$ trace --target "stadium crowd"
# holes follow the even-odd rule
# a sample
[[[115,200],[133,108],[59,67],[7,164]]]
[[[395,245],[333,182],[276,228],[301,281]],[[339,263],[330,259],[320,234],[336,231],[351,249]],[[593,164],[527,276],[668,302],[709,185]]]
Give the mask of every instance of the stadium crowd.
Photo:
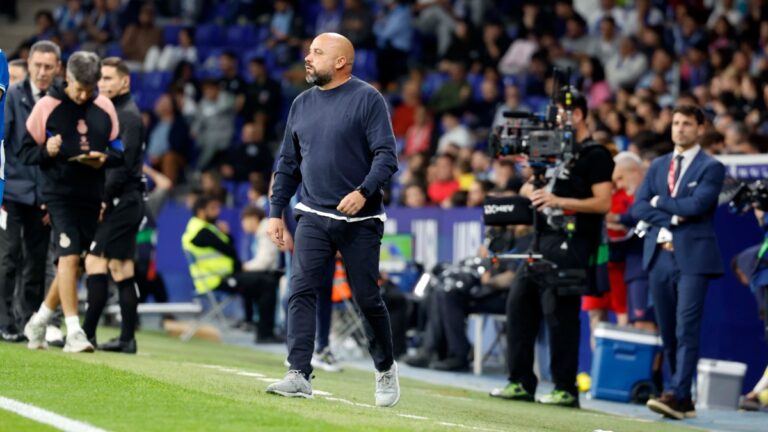
[[[708,155],[768,153],[768,3],[760,0],[557,0],[553,1],[475,0],[239,0],[215,1],[67,0],[54,10],[40,10],[35,17],[36,31],[9,56],[12,68],[27,60],[31,46],[42,39],[55,42],[61,49],[63,63],[76,50],[94,51],[102,57],[122,57],[130,69],[131,91],[145,123],[146,163],[163,175],[152,177],[205,216],[203,195],[235,207],[259,207],[248,216],[262,220],[272,171],[291,101],[310,86],[305,80],[304,55],[315,34],[334,31],[346,36],[356,47],[353,75],[378,87],[389,103],[400,168],[385,194],[386,205],[408,207],[480,207],[488,194],[517,193],[532,174],[523,158],[492,159],[487,150],[488,134],[504,123],[503,111],[542,112],[556,89],[552,69],[572,70],[570,85],[586,98],[589,109],[586,122],[594,140],[616,155],[615,185],[626,195],[616,194],[607,220],[617,237],[626,232],[620,214],[628,211],[627,195],[633,195],[652,159],[672,151],[672,117],[676,105],[696,105],[704,110],[706,131],[699,142]],[[595,322],[605,320],[608,308],[639,327],[653,328],[653,319],[635,316],[627,298],[586,306]],[[413,364],[457,371],[468,367],[468,343],[459,330],[460,358],[410,359]],[[631,284],[622,266],[618,285]],[[261,230],[257,223],[247,230],[253,235]],[[271,329],[261,329],[266,339],[272,340]],[[246,262],[257,254],[250,251],[241,257]],[[503,288],[510,280],[503,278],[496,284]],[[500,268],[501,276],[515,269]]]

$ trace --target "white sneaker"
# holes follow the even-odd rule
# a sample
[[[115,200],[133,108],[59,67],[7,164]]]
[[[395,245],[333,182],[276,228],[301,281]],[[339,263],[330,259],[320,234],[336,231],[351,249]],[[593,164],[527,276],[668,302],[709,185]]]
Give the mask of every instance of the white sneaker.
[[[64,346],[63,334],[58,326],[51,325],[46,326],[45,338],[46,342],[51,345],[58,346]]]
[[[313,353],[311,361],[311,366],[316,369],[321,369],[327,372],[338,372],[342,371],[342,367],[339,364],[335,357],[327,346],[322,352],[318,353]]]
[[[43,323],[38,323],[35,318],[37,314],[35,313],[26,324],[24,330],[24,335],[28,340],[27,347],[32,350],[47,349],[48,346],[45,338],[46,332],[46,325]]]
[[[375,400],[376,406],[383,407],[392,407],[398,403],[400,396],[400,391],[397,362],[393,362],[392,366],[388,371],[382,372],[376,372],[376,381]]]
[[[66,342],[63,351],[67,353],[94,352],[94,347],[88,340],[83,330],[78,331],[67,335]]]
[[[290,370],[283,379],[268,386],[266,390],[267,393],[275,394],[287,397],[301,397],[311,399],[313,398],[312,389],[310,381],[306,379],[300,371],[296,370]]]

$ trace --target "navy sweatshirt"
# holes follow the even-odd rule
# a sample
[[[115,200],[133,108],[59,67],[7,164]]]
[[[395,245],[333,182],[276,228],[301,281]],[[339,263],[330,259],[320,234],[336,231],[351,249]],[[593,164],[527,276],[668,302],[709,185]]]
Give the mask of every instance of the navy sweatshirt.
[[[352,76],[349,81],[331,90],[322,90],[316,87],[306,90],[295,99],[290,110],[276,170],[270,208],[270,217],[282,217],[283,211],[299,185],[302,185],[302,203],[314,210],[344,216],[335,209],[342,199],[359,186],[363,186],[371,194],[362,209],[353,217],[366,217],[383,213],[382,189],[397,169],[395,142],[386,102],[381,94],[370,85]]]

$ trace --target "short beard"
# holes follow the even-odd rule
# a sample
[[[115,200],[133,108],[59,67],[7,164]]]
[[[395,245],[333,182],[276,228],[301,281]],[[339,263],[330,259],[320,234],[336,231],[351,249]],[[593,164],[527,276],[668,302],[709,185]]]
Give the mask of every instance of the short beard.
[[[322,74],[316,71],[315,73],[308,72],[306,75],[306,82],[313,85],[321,87],[326,85],[326,84],[330,83],[333,77],[331,73]]]

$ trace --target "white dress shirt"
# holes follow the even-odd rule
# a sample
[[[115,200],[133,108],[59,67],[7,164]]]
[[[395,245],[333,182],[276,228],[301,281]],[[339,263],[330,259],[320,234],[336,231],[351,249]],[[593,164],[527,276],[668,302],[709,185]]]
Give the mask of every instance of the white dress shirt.
[[[681,163],[680,174],[672,192],[671,196],[675,197],[679,189],[682,178],[683,179],[684,175],[691,163],[700,151],[701,147],[698,144],[682,153],[683,158]],[[657,243],[672,242],[672,232],[662,226],[659,232],[657,239]],[[655,208],[658,200],[658,196],[652,198],[650,204]],[[672,225],[677,225],[679,217],[675,214],[672,218]],[[676,150],[672,156],[672,160],[680,154]]]

